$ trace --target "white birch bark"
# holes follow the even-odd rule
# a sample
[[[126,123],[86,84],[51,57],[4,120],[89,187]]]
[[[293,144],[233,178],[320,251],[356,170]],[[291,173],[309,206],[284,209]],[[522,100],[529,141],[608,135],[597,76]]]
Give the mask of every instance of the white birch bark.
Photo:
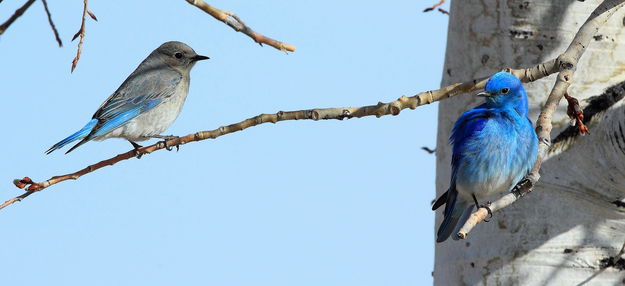
[[[502,211],[495,213],[490,222],[479,224],[469,235],[468,240],[456,241],[450,240],[436,245],[436,258],[434,273],[434,285],[579,285],[623,285],[625,273],[616,267],[603,268],[607,258],[617,255],[625,241],[625,209],[613,202],[625,199],[625,105],[620,101],[607,111],[595,116],[590,128],[592,134],[568,141],[543,164],[541,181],[532,193]],[[525,68],[556,57],[564,51],[577,31],[600,1],[499,1],[458,0],[452,2],[444,73],[442,86],[490,75],[504,67]],[[599,95],[608,87],[625,80],[625,12],[622,8],[601,29],[579,62],[569,93],[585,104],[584,98]],[[461,113],[481,101],[469,94],[440,102],[439,111],[437,149],[437,196],[445,191],[449,185],[451,152],[448,140],[453,123]],[[541,105],[551,90],[555,77],[553,76],[525,85],[530,98],[531,118],[535,122]],[[563,100],[554,119],[553,138],[569,125],[565,112],[567,103]],[[440,224],[442,213],[437,211],[436,226]]]

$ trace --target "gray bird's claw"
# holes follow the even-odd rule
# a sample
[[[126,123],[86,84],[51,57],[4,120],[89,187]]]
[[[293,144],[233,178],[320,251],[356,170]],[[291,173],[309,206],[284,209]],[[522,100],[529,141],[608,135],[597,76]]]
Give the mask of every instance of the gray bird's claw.
[[[135,142],[128,140],[132,145],[134,148],[135,153],[135,157],[138,159],[142,159],[140,158],[145,154],[139,151],[139,149],[143,147]]]
[[[168,140],[179,138],[179,136],[167,135],[165,136],[161,136],[159,137],[165,140],[163,140],[164,148],[168,151],[172,151],[173,149],[173,147],[175,147],[177,152],[179,151],[179,145],[171,146],[170,147],[167,143]]]
[[[167,143],[167,140],[164,140],[163,143],[165,147],[166,150],[168,151],[172,151],[175,146],[177,153],[179,150],[179,145],[171,146],[170,147]]]
[[[142,159],[140,158],[145,154],[141,152],[137,149],[135,149],[135,155],[136,153],[135,157],[138,159]]]

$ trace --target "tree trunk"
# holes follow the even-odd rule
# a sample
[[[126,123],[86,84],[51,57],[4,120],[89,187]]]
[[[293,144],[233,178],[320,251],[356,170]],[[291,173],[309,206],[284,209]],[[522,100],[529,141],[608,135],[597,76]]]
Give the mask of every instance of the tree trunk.
[[[436,245],[434,280],[436,285],[613,285],[625,284],[625,261],[617,257],[625,241],[625,108],[621,100],[623,95],[623,84],[594,102],[600,112],[594,116],[589,126],[591,134],[584,136],[562,136],[553,142],[550,158],[543,164],[540,182],[533,192],[502,211],[496,212],[490,222],[479,224],[469,235],[468,239],[459,241],[450,240]],[[565,50],[579,28],[594,9],[599,5],[598,1],[532,1],[498,0],[494,1],[460,0],[451,3],[445,66],[442,86],[490,75],[506,67],[526,68],[556,57]],[[625,9],[620,9],[598,32],[590,46],[580,60],[569,94],[579,99],[583,107],[587,105],[590,97],[600,95],[609,87],[625,81]],[[480,102],[480,98],[468,94],[441,102],[439,106],[436,188],[438,196],[449,187],[451,151],[448,141],[452,125],[461,113]],[[530,100],[531,120],[535,122],[541,106],[553,86],[555,75],[526,85]],[[553,139],[570,125],[566,114],[566,102],[562,101],[554,118]],[[437,211],[436,226],[442,221],[442,212]]]

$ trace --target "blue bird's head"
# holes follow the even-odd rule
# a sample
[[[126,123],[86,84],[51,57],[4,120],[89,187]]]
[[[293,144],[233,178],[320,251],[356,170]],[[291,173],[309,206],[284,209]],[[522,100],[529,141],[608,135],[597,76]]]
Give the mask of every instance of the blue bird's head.
[[[517,77],[510,73],[504,72],[498,72],[488,79],[483,92],[478,93],[478,96],[485,97],[486,105],[495,108],[503,107],[514,108],[524,115],[527,113],[528,106],[526,93],[521,82]]]

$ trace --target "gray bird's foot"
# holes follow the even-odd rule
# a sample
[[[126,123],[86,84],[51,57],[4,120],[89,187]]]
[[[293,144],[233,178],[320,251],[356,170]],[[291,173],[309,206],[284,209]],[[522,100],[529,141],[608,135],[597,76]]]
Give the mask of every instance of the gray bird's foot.
[[[487,210],[489,217],[484,219],[485,222],[489,222],[491,220],[487,220],[493,217],[493,214],[491,209],[490,208],[491,202],[489,201],[488,200],[486,204],[480,205],[477,200],[477,199],[473,193],[472,196],[476,207],[477,209],[481,208],[485,208]]]
[[[134,149],[135,153],[135,157],[138,159],[142,159],[140,158],[145,154],[138,150],[144,146],[138,144],[135,142],[128,140],[132,145]]]
[[[179,136],[169,135],[154,135],[156,136],[152,136],[152,138],[156,138],[163,139],[163,143],[167,151],[172,151],[173,149],[173,147],[175,147],[177,152],[179,151],[179,145],[171,146],[170,147],[167,143],[168,140],[179,138]]]

